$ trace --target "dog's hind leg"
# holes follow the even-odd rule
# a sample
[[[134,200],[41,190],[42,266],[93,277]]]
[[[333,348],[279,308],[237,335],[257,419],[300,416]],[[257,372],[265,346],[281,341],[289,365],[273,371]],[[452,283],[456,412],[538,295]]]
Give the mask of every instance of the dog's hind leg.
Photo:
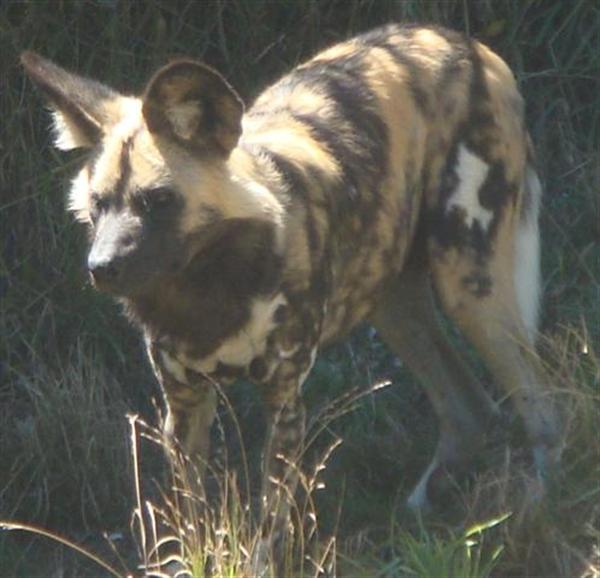
[[[441,324],[432,293],[431,283],[426,266],[422,259],[413,258],[402,273],[388,284],[383,293],[372,319],[374,325],[383,339],[420,380],[426,391],[439,420],[439,441],[432,460],[408,499],[408,505],[418,510],[428,506],[427,494],[430,480],[438,474],[468,463],[484,443],[486,427],[496,413],[495,405],[472,372],[451,344]]]
[[[497,211],[485,231],[482,223],[474,219],[467,236],[456,236],[454,243],[443,243],[435,237],[430,238],[430,261],[434,284],[445,312],[452,319],[481,355],[496,382],[513,402],[524,423],[532,448],[538,472],[542,478],[547,477],[557,463],[561,452],[561,438],[558,418],[547,386],[549,381],[535,351],[535,337],[537,329],[537,315],[540,292],[539,259],[539,237],[537,219],[540,191],[539,182],[533,170],[528,167],[522,184],[515,189],[514,197],[519,202],[507,203]],[[489,181],[488,187],[509,186],[499,176],[496,182]]]

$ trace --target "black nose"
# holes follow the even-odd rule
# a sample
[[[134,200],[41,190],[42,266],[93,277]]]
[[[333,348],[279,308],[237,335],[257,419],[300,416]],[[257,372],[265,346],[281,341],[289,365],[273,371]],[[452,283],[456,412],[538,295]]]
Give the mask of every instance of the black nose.
[[[115,282],[119,276],[120,270],[114,260],[108,259],[97,259],[90,257],[88,260],[88,269],[93,278],[95,283],[99,285],[109,285]]]

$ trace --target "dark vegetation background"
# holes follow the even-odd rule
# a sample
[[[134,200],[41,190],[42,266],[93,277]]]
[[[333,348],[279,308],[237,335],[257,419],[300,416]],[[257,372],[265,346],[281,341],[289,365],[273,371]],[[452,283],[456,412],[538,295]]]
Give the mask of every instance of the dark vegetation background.
[[[497,576],[584,576],[598,562],[600,455],[596,425],[600,366],[596,357],[600,334],[600,4],[591,0],[295,0],[149,1],[89,0],[1,2],[0,6],[0,519],[16,519],[42,525],[94,545],[101,531],[127,533],[132,506],[132,473],[126,414],[134,412],[155,424],[159,396],[137,335],[129,328],[110,299],[92,292],[85,275],[85,240],[83,232],[65,212],[65,191],[80,162],[80,153],[60,154],[52,148],[48,117],[38,95],[19,69],[18,54],[31,48],[71,69],[105,82],[125,92],[139,92],[150,74],[174,55],[196,56],[223,72],[248,103],[269,83],[317,50],[356,33],[390,21],[436,23],[459,29],[493,47],[512,66],[527,101],[528,121],[538,152],[546,193],[542,217],[545,291],[542,350],[557,381],[570,432],[564,489],[549,522],[513,525],[500,538],[510,547]],[[312,414],[352,386],[366,387],[385,377],[395,385],[357,402],[355,410],[327,428],[346,440],[329,463],[321,523],[330,531],[337,531],[345,554],[379,575],[405,575],[389,562],[395,551],[388,529],[407,522],[400,503],[434,448],[435,426],[426,398],[400,363],[393,359],[368,329],[320,358],[306,390]],[[63,549],[5,532],[0,534],[0,576],[82,575],[88,570]],[[453,506],[438,518],[454,526],[464,517],[518,507],[500,500],[511,486],[497,471],[489,486],[473,484],[483,497],[492,486],[494,490],[486,505],[461,497],[460,517],[452,518]],[[260,412],[252,393],[241,385],[232,391],[250,448],[256,446],[262,430],[254,425]],[[142,462],[149,476],[158,477],[162,458],[149,449]],[[510,459],[524,459],[514,447]]]

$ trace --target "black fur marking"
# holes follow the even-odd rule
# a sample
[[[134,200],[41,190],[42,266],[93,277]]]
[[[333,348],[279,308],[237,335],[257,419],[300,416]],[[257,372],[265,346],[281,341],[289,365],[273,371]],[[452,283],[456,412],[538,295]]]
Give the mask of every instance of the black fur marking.
[[[249,377],[254,380],[261,381],[265,378],[268,372],[268,366],[264,358],[260,357],[255,357],[251,362],[249,366]]]
[[[132,171],[130,161],[130,155],[133,144],[133,135],[123,142],[120,154],[119,163],[119,176],[113,191],[114,196],[120,201],[122,201],[127,190]]]
[[[306,200],[307,193],[309,186],[301,172],[294,164],[284,157],[265,148],[261,147],[261,153],[264,157],[268,158],[285,183],[287,189],[292,196],[297,195]]]
[[[453,47],[453,49],[447,56],[443,64],[443,69],[436,88],[438,95],[443,96],[452,84],[456,82],[458,77],[460,83],[463,81],[460,77],[463,67],[467,68],[467,64],[471,61],[472,42],[457,32],[449,31],[437,30],[435,31],[447,40]]]
[[[465,219],[466,215],[464,209],[457,207],[447,210],[447,204],[450,198],[460,184],[460,180],[457,171],[457,155],[458,147],[466,137],[464,133],[459,133],[459,137],[448,154],[446,165],[441,177],[439,201],[438,206],[428,211],[427,219],[430,235],[444,248],[455,248],[467,247],[474,248],[480,259],[491,252],[491,246],[502,210],[506,203],[515,198],[517,189],[507,181],[504,164],[500,161],[491,164],[484,182],[478,192],[478,199],[482,207],[493,213],[493,218],[486,230],[483,230],[478,220],[474,221],[471,227],[467,226]]]
[[[311,208],[312,202],[307,197],[310,187],[305,178],[295,166],[282,156],[264,149],[263,153],[271,162],[287,186],[288,192],[293,196],[299,196],[302,200],[306,212],[305,225],[310,251],[311,264],[313,273],[313,277],[317,270],[317,264],[321,260],[323,253],[321,246],[321,237],[317,229],[314,217]],[[324,178],[320,173],[315,170],[314,172],[315,178],[320,179]]]
[[[473,44],[469,44],[469,55],[472,65],[472,71],[470,87],[469,114],[468,124],[464,128],[465,140],[471,149],[477,152],[486,162],[491,163],[490,152],[496,138],[495,123],[490,106],[491,97],[485,80],[482,61]]]
[[[410,77],[409,88],[413,94],[417,107],[427,119],[439,113],[435,109],[436,104],[432,101],[431,92],[421,85],[419,65],[412,60],[404,47],[412,47],[414,32],[425,28],[417,24],[405,24],[401,25],[388,25],[357,37],[363,44],[375,46],[385,49],[393,59],[408,70]],[[460,71],[460,63],[469,59],[469,40],[462,34],[433,25],[425,27],[446,40],[452,47],[443,63],[443,71],[436,87],[437,96],[442,97],[450,83],[456,78],[456,74]],[[393,42],[389,41],[392,34],[396,37]],[[445,114],[451,114],[450,110]]]
[[[321,253],[321,244],[319,232],[315,222],[315,219],[309,204],[306,208],[306,228],[310,254],[313,259],[313,266],[316,259],[317,261]]]
[[[402,47],[388,42],[384,42],[378,46],[387,51],[394,60],[408,71],[410,77],[408,85],[409,89],[413,95],[414,101],[418,109],[425,118],[432,118],[436,113],[435,108],[435,104],[432,100],[431,92],[421,85],[419,67],[408,55],[403,52]]]
[[[466,224],[464,210],[459,207],[454,207],[448,212],[446,208],[447,201],[458,184],[458,177],[451,174],[455,169],[448,170],[443,180],[447,188],[442,187],[441,205],[429,214],[431,234],[443,247],[469,247],[475,250],[479,261],[491,253],[492,245],[504,206],[512,199],[516,198],[517,188],[506,180],[504,163],[498,162],[491,165],[485,180],[478,193],[478,199],[482,207],[493,212],[493,217],[485,231],[479,221],[475,220],[470,228]]]
[[[282,304],[278,306],[274,313],[273,318],[273,319],[276,324],[280,324],[284,322],[288,316],[288,308],[287,306]]]
[[[343,194],[350,201],[349,205],[358,201],[361,185],[361,180],[364,174],[360,169],[365,160],[348,144],[348,139],[342,138],[338,130],[334,130],[335,122],[315,115],[292,113],[294,118],[308,127],[313,137],[327,148],[342,168],[342,182],[335,188],[343,190]],[[341,197],[335,195],[336,200]]]
[[[387,128],[379,113],[376,97],[369,88],[362,77],[364,66],[364,56],[359,53],[328,61],[315,61],[295,71],[287,78],[282,81],[292,87],[299,83],[312,87],[328,95],[336,105],[334,116],[325,122],[312,115],[297,115],[300,120],[309,126],[316,139],[330,149],[342,166],[348,188],[345,193],[345,199],[352,199],[352,195],[358,184],[362,185],[359,190],[368,189],[376,194],[381,183],[388,171],[388,160],[389,140]],[[341,127],[336,135],[329,126]]]
[[[478,196],[480,204],[485,208],[492,211],[496,214],[510,199],[516,197],[516,187],[508,182],[506,178],[505,165],[501,160],[492,164],[487,175],[486,179],[480,188]]]
[[[180,273],[169,276],[158,284],[148,288],[147,292],[128,301],[128,308],[134,319],[140,321],[153,340],[165,336],[183,341],[192,349],[189,354],[196,358],[203,358],[218,348],[222,342],[239,330],[249,319],[252,299],[273,293],[279,285],[282,265],[281,258],[273,252],[274,232],[270,225],[256,221],[236,220],[222,223],[223,229],[217,237],[195,257],[188,267]]]
[[[28,51],[21,54],[21,61],[27,73],[52,104],[55,109],[67,115],[75,124],[92,146],[100,141],[102,134],[102,124],[105,120],[103,106],[105,102],[113,99],[117,96],[115,92],[99,82],[84,78],[68,72],[46,59],[33,52]]]

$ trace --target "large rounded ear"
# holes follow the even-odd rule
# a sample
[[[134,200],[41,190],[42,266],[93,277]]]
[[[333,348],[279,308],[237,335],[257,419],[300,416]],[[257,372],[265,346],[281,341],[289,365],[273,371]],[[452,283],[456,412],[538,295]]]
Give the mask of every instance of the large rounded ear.
[[[226,157],[237,144],[241,131],[241,121],[244,109],[242,101],[234,90],[219,73],[201,63],[191,60],[177,60],[160,69],[149,82],[143,98],[143,114],[150,132],[175,141],[195,152],[206,153],[215,153]]]
[[[43,93],[54,112],[56,147],[66,150],[82,147],[91,147],[100,140],[107,126],[115,121],[114,116],[117,108],[115,104],[121,96],[103,84],[71,73],[33,52],[28,51],[21,53],[21,62],[27,74]]]

